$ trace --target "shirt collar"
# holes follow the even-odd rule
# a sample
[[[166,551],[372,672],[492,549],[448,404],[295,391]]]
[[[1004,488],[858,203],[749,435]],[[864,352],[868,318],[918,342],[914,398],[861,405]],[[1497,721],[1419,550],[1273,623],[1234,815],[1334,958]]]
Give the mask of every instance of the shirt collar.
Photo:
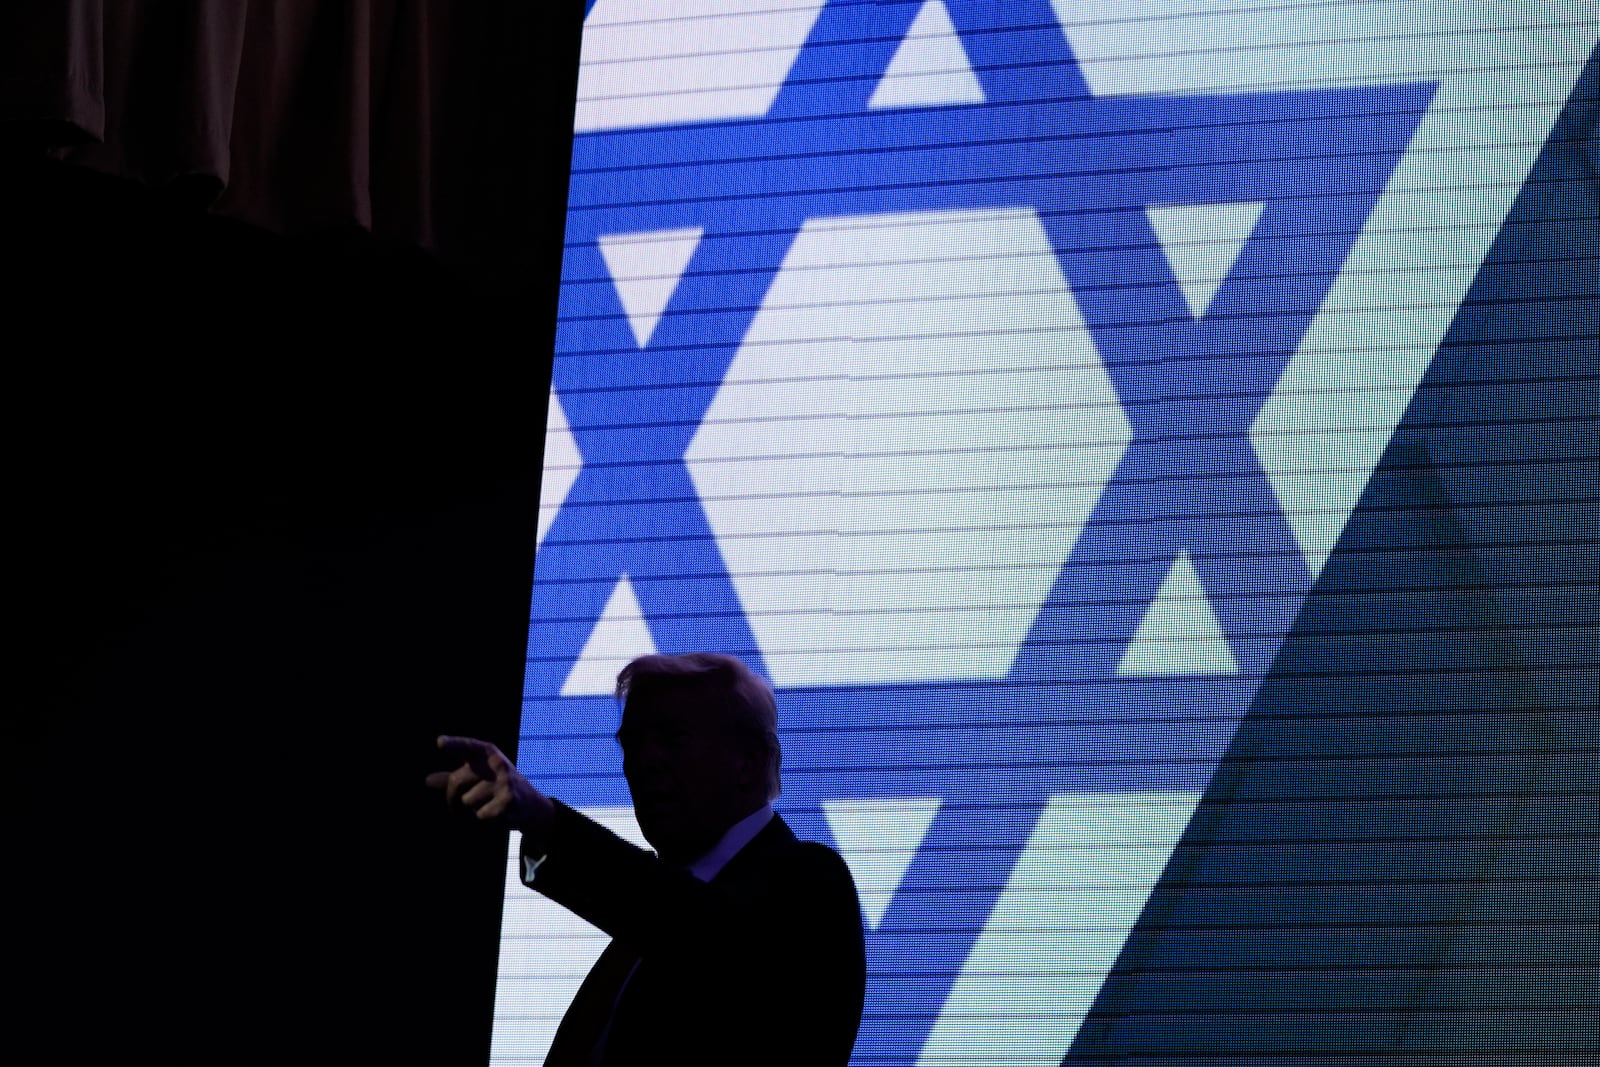
[[[730,860],[762,830],[775,815],[773,808],[768,803],[732,825],[711,849],[689,866],[689,872],[703,882],[710,882]]]

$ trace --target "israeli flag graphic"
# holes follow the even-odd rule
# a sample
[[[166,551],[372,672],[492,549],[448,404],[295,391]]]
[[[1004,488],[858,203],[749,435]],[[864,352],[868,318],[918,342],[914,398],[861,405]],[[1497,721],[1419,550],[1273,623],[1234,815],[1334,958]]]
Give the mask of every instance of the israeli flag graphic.
[[[776,686],[785,745],[783,812],[801,835],[834,843],[852,867],[863,897],[871,975],[856,1063],[1053,1065],[1062,1061],[1423,374],[1599,35],[1588,2],[1490,5],[1446,0],[1328,0],[1288,8],[1238,0],[904,0],[593,0],[585,30],[518,763],[542,787],[635,838],[616,742],[615,672],[636,654],[710,649],[738,654]],[[604,937],[521,886],[510,869],[493,1054],[495,1063],[536,1063]]]

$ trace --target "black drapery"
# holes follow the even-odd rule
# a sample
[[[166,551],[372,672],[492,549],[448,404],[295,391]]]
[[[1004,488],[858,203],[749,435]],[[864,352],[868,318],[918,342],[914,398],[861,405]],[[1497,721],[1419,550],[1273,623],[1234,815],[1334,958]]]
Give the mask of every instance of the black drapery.
[[[515,742],[582,7],[515,3],[16,0],[0,5],[0,313],[7,377],[10,675],[1,737],[13,994],[11,1043],[24,1056],[65,1063],[152,1058],[165,1063],[483,1063],[487,1057],[505,840],[460,832],[422,786],[440,731]]]
[[[568,55],[582,11],[545,11],[546,5],[399,0],[322,3],[311,0],[23,0],[0,7],[0,144],[43,150],[66,162],[138,181],[225,216],[287,235],[356,227],[388,242],[423,247],[460,260],[506,252],[525,202],[545,180],[544,158],[566,146],[548,141],[546,116],[572,109]]]

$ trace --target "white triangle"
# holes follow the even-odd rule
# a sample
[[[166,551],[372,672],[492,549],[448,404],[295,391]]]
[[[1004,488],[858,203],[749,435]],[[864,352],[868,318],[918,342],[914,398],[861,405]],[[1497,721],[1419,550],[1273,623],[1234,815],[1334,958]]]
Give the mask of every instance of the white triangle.
[[[1121,676],[1213,675],[1238,673],[1238,667],[1189,554],[1183,551],[1173,563],[1123,656],[1116,673]]]
[[[598,241],[600,251],[622,304],[639,347],[645,348],[705,231],[699,227],[601,236]]]
[[[624,573],[619,579],[596,624],[560,690],[562,696],[610,695],[614,692],[618,671],[632,659],[658,651],[628,576]]]
[[[897,797],[866,799],[842,799],[823,802],[824,813],[835,840],[855,879],[867,924],[875,929],[882,920],[942,801],[936,797]]]
[[[868,103],[869,108],[907,107],[983,103],[985,96],[942,0],[927,0],[915,18]]]
[[[1198,804],[1200,793],[1067,794],[1052,796],[962,968],[917,1061],[927,1067],[963,1067],[970,1064],[1006,1064],[1010,1067],[1053,1067],[1061,1063]]]
[[[541,545],[558,511],[578,477],[582,464],[582,458],[556,391],[552,388],[548,397],[547,420],[535,547]]]
[[[1216,204],[1149,206],[1147,213],[1193,316],[1201,318],[1244,247],[1264,208],[1264,202],[1235,202]]]

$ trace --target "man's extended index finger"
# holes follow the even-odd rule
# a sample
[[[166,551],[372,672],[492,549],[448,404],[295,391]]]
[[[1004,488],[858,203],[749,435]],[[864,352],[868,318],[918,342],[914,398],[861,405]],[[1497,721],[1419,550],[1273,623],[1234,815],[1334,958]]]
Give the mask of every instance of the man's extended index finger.
[[[488,742],[473,738],[442,735],[437,738],[437,747],[446,754],[466,759],[483,758],[495,750],[495,746]]]

